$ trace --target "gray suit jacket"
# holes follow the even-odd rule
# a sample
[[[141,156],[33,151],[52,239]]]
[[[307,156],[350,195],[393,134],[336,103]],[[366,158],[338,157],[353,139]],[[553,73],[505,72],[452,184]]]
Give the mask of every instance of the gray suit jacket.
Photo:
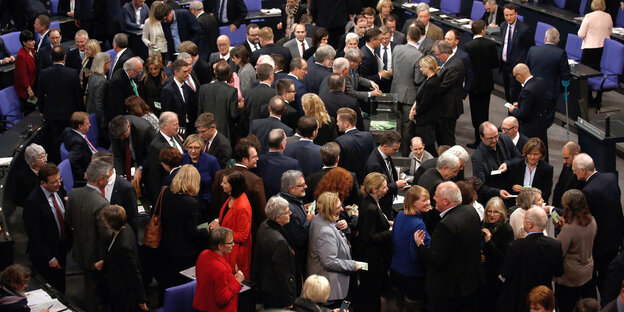
[[[310,226],[307,267],[309,275],[313,274],[322,275],[328,279],[331,287],[329,300],[343,300],[347,295],[349,287],[350,272],[355,271],[356,267],[356,263],[351,257],[350,248],[345,238],[336,227],[333,222],[329,222],[319,215],[314,217]]]
[[[410,160],[410,166],[407,168],[403,168],[402,172],[406,173],[406,178],[405,178],[409,183],[413,183],[414,175],[418,169],[417,166],[418,164],[418,167],[422,165],[422,163],[430,159],[431,159],[435,158],[427,151],[423,151],[422,161],[418,163],[414,156],[414,152],[410,152],[408,157]]]
[[[101,126],[105,119],[105,111],[104,107],[106,98],[108,82],[105,75],[96,74],[92,74],[88,79],[88,92],[86,102],[86,112],[90,114],[95,113]]]
[[[102,208],[110,204],[100,192],[88,186],[72,189],[66,206],[65,219],[67,227],[73,229],[74,237],[72,256],[75,261],[85,270],[95,271],[94,263],[104,259],[106,251],[105,241],[111,232],[106,227],[99,215]]]
[[[198,116],[204,112],[210,112],[214,114],[217,130],[227,137],[232,139],[233,121],[238,115],[238,97],[236,88],[233,87],[222,81],[214,81],[214,82],[202,85],[199,90],[198,103]]]
[[[413,104],[416,97],[416,93],[419,84],[421,84],[425,77],[420,70],[419,61],[424,55],[414,46],[408,43],[409,44],[396,46],[393,52],[393,60],[392,64],[393,74],[393,78],[391,86],[391,93],[396,93],[398,96],[398,100],[400,103]]]
[[[406,35],[400,32],[395,30],[395,31],[393,34],[392,41],[395,45],[399,45],[407,43],[406,42]]]
[[[256,72],[253,66],[249,63],[246,63],[243,67],[239,68],[238,74],[239,78],[239,84],[242,95],[245,97],[247,96],[247,92],[253,87],[253,83],[257,80]]]
[[[427,36],[426,36],[421,43],[418,49],[423,55],[429,55],[434,56],[433,45],[434,47],[434,40],[433,40]]]
[[[283,46],[288,48],[290,51],[292,57],[303,57],[303,55],[299,53],[299,49],[298,48],[300,44],[296,38],[295,38],[286,42]],[[304,40],[307,42],[308,47],[312,47],[312,42],[311,38],[306,37]]]
[[[355,80],[352,76],[351,73],[345,77],[345,93],[350,96],[355,97],[356,99],[364,102],[368,102],[368,91],[360,91],[358,90],[365,89],[371,90],[371,80],[361,77],[355,69]]]

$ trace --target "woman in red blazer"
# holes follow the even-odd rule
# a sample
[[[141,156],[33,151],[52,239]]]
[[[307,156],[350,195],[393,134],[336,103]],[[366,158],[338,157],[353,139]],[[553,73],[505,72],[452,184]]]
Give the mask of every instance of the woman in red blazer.
[[[196,265],[196,273],[197,283],[196,290],[192,306],[200,311],[215,312],[219,311],[228,312],[236,312],[238,303],[238,295],[242,287],[241,283],[244,278],[243,272],[239,271],[235,274],[233,269],[224,257],[231,253],[234,245],[234,234],[230,229],[224,227],[213,229],[210,233],[208,239],[209,249],[203,251],[198,258]]]
[[[25,101],[30,98],[34,98],[35,94],[33,89],[36,75],[36,67],[35,60],[36,58],[34,34],[29,30],[25,30],[21,32],[19,39],[22,45],[22,46],[18,52],[15,63],[14,80],[14,86],[18,96],[22,101],[22,110],[24,107]]]
[[[225,257],[232,267],[243,272],[244,276],[250,276],[251,257],[252,247],[251,220],[252,216],[250,203],[244,191],[246,186],[244,176],[240,173],[235,171],[223,177],[221,184],[224,191],[229,197],[221,208],[218,223],[216,220],[211,223],[210,229],[220,226],[231,229],[233,232],[234,245],[230,254]]]

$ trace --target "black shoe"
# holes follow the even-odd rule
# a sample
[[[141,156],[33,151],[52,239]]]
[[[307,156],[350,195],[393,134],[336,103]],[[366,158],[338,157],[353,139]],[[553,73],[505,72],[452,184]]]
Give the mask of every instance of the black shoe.
[[[465,145],[467,146],[467,147],[472,149],[476,149],[477,148],[479,143],[470,143]]]

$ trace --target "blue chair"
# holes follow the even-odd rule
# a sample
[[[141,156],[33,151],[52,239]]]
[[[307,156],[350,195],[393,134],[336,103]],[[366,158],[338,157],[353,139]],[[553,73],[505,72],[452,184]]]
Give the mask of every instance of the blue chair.
[[[591,90],[601,92],[613,90],[619,87],[618,77],[623,73],[624,67],[624,44],[618,42],[612,39],[605,39],[604,44],[600,67],[604,76],[600,77],[588,78],[588,84]],[[597,106],[597,111],[600,112],[600,102]]]
[[[624,27],[624,10],[620,8],[618,11],[616,18],[615,27]]]
[[[579,7],[579,14],[582,16],[586,15],[585,14],[585,9],[587,4],[587,0],[581,0]]]
[[[245,3],[247,8],[248,12],[260,11],[262,8],[261,0],[244,0]]]
[[[474,21],[475,20],[481,19],[486,10],[482,2],[483,1],[474,1],[473,4],[471,11],[470,19]]]
[[[99,138],[99,133],[98,122],[95,114],[89,114],[89,120],[91,125],[89,129],[86,134],[86,136],[93,146],[97,149],[99,147],[98,136]]]
[[[582,49],[581,48],[583,39],[576,35],[571,33],[568,33],[565,49],[565,50],[567,54],[568,58],[576,61],[580,61],[582,53]]]
[[[196,281],[192,281],[183,285],[167,288],[165,291],[164,299],[164,303],[162,307],[156,310],[159,312],[189,312],[196,311],[192,305],[195,293],[196,287]]]
[[[4,40],[5,45],[9,51],[13,56],[16,56],[18,52],[22,45],[21,44],[19,40],[20,32],[13,32],[2,35],[2,39]]]
[[[564,9],[566,4],[566,0],[554,0],[554,4],[559,8]]]
[[[74,182],[70,163],[68,159],[64,159],[58,166],[60,175],[63,181],[63,186],[68,195],[73,188]]]
[[[440,4],[440,8],[441,12],[455,16],[459,14],[461,7],[461,1],[459,0],[441,0]]]
[[[220,35],[225,35],[229,37],[231,44],[231,46],[235,46],[244,43],[246,39],[246,24],[241,24],[239,28],[233,33],[230,32],[229,27],[230,26],[223,26],[219,27]]]
[[[50,0],[50,12],[52,16],[54,16],[58,14],[58,8],[59,0]]]
[[[536,27],[536,31],[534,37],[535,44],[538,46],[544,45],[545,32],[550,28],[554,27],[550,25],[542,22],[538,22]]]
[[[22,117],[22,113],[20,107],[20,101],[13,85],[4,89],[0,90],[0,119],[5,123],[7,128],[10,128],[14,124],[18,122]]]
[[[111,49],[105,52],[108,53],[111,57],[111,62],[114,62],[114,60],[116,56],[116,51],[113,49]],[[111,67],[109,70],[108,74],[109,76],[109,78],[112,72],[113,68]]]
[[[52,21],[50,25],[50,29],[59,29],[60,31],[60,22],[58,21]]]
[[[523,16],[518,14],[517,17],[517,19],[521,21],[522,22],[524,22],[524,17]]]
[[[61,161],[62,161],[68,158],[68,155],[69,153],[64,144],[65,143],[61,143],[60,146],[60,153]]]

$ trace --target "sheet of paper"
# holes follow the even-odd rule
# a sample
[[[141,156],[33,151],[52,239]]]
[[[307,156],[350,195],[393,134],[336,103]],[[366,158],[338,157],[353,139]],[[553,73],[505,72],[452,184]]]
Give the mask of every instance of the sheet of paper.
[[[48,309],[51,312],[55,312],[66,311],[68,308],[57,299],[53,299],[53,300],[46,302],[41,303],[34,306],[31,306],[31,311],[40,311],[44,309]]]
[[[357,262],[355,263],[361,267],[361,270],[368,271],[368,263],[366,262],[355,261]]]
[[[497,175],[502,174],[502,171],[500,170],[493,170],[492,172],[491,170],[491,175]]]
[[[403,204],[404,200],[404,196],[398,195],[394,198],[393,205],[396,204]]]
[[[29,307],[40,304],[46,302],[51,301],[52,299],[49,294],[42,289],[39,289],[31,291],[25,293]]]
[[[11,164],[13,157],[4,157],[0,158],[0,166],[9,166]]]

